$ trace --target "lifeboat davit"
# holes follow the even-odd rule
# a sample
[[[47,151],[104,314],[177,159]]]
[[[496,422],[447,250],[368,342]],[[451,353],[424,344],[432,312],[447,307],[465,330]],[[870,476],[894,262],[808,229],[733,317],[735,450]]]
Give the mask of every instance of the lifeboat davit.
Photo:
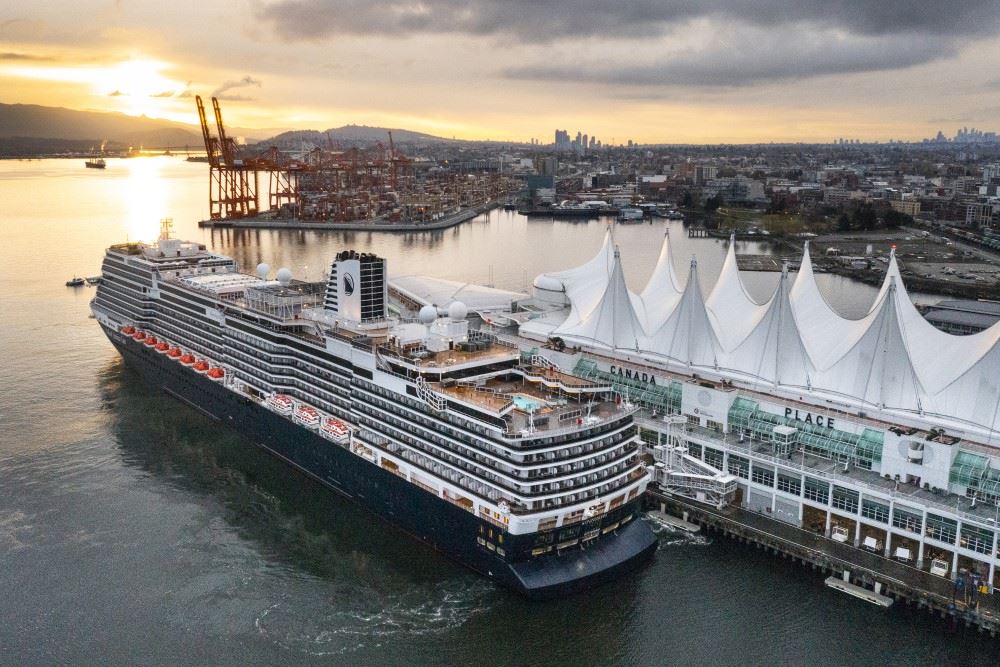
[[[217,380],[221,380],[225,374],[223,369],[218,367],[214,367],[209,370],[207,374],[210,378]]]
[[[155,345],[155,349],[160,353],[164,353],[168,351],[170,347],[170,345],[164,341],[161,341]]]
[[[180,348],[176,347],[170,349],[167,353],[169,357],[175,358],[175,359],[179,357],[183,354]]]
[[[210,366],[205,360],[200,360],[192,366],[194,370],[200,373],[204,373],[209,370]]]
[[[145,338],[146,334],[142,331],[136,330],[132,336],[134,340],[139,341],[143,340]]]
[[[190,354],[186,354],[181,356],[179,360],[182,364],[189,365],[194,364],[196,360],[194,356]]]
[[[136,331],[134,326],[128,325],[130,326],[126,326],[122,327],[121,332],[127,335],[131,335],[135,333],[135,331]]]

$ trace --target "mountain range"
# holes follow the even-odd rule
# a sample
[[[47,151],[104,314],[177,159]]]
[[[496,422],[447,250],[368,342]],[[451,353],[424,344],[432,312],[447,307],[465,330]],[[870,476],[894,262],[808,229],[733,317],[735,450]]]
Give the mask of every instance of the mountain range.
[[[131,116],[120,113],[84,111],[48,106],[0,103],[0,154],[21,155],[43,152],[90,150],[106,140],[113,147],[143,146],[147,148],[183,148],[200,149],[203,144],[200,127],[161,119]],[[389,128],[347,125],[323,131],[307,130],[226,128],[229,136],[243,136],[248,142],[296,150],[309,145],[326,146],[330,143],[349,145],[387,143]],[[402,143],[444,142],[449,140],[422,133],[393,128],[393,140]]]

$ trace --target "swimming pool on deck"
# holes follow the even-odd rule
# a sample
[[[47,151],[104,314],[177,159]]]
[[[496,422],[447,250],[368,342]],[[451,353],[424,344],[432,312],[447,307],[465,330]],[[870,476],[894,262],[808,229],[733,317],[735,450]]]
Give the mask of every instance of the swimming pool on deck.
[[[512,399],[514,403],[518,408],[527,412],[535,412],[544,406],[544,402],[531,397],[519,394],[515,394]]]

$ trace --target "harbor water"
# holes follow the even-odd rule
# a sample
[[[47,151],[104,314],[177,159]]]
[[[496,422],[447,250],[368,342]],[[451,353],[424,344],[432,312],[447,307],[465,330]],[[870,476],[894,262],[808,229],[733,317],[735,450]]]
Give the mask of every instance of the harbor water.
[[[250,442],[165,395],[149,389],[122,362],[87,311],[93,287],[65,288],[69,277],[97,275],[104,248],[114,242],[155,238],[162,217],[173,217],[175,234],[237,258],[247,268],[261,261],[290,268],[297,278],[320,280],[336,250],[351,248],[387,256],[391,274],[424,274],[522,291],[538,272],[574,266],[594,255],[608,223],[530,219],[499,209],[450,230],[420,234],[198,229],[207,209],[207,165],[167,157],[109,160],[106,170],[87,170],[80,160],[0,161],[0,382],[0,665],[68,664],[599,665],[712,664],[997,664],[1000,642],[900,605],[881,610],[824,587],[824,575],[721,538],[663,531],[656,561],[630,577],[569,599],[534,604],[500,590],[260,452]],[[640,289],[654,265],[667,221],[617,227],[616,237],[632,289]],[[721,267],[727,245],[714,239],[688,239],[680,223],[669,223],[678,275],[684,280],[692,253],[697,255],[701,284],[709,289]],[[819,276],[826,297],[846,315],[862,316],[875,297],[875,289],[833,276]],[[774,273],[747,275],[748,290],[763,300],[778,280]],[[741,242],[738,252],[766,254],[768,246]]]

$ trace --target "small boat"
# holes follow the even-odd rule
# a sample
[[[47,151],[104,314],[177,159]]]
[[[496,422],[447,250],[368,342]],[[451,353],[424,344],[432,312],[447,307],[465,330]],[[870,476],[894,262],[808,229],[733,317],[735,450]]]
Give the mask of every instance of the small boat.
[[[144,340],[144,344],[151,347],[156,345],[160,341],[154,336],[150,335]]]
[[[189,354],[184,354],[186,355],[181,356],[179,360],[182,364],[186,365],[190,365],[195,363],[196,359],[193,355]]]
[[[224,370],[219,367],[213,367],[207,372],[207,376],[214,380],[221,380],[224,378],[225,374]]]
[[[106,169],[106,163],[104,159],[100,157],[96,158],[88,159],[85,163],[86,168],[97,169]]]
[[[294,403],[290,396],[283,394],[273,394],[266,400],[266,406],[281,414],[287,415],[291,414]]]
[[[156,351],[161,353],[165,353],[170,349],[170,345],[164,341],[159,341],[154,347]]]
[[[146,337],[145,333],[139,330],[136,330],[134,334],[132,335],[133,339],[137,341],[141,341]]]
[[[320,416],[317,410],[307,405],[300,404],[295,410],[293,417],[294,421],[308,428],[316,428],[320,422]]]
[[[170,357],[176,359],[182,356],[182,352],[180,348],[175,347],[170,349],[166,354]]]
[[[65,285],[69,287],[76,287],[84,285],[84,278],[78,277],[74,277],[70,280],[66,281]]]
[[[91,277],[87,277],[86,280],[87,284],[91,285],[95,285],[99,284],[103,282],[102,276],[93,276]]]
[[[121,332],[126,335],[130,336],[134,334],[136,330],[134,326],[129,325],[122,327]]]
[[[196,372],[201,373],[205,373],[211,368],[208,362],[204,360],[199,360],[192,367]]]

